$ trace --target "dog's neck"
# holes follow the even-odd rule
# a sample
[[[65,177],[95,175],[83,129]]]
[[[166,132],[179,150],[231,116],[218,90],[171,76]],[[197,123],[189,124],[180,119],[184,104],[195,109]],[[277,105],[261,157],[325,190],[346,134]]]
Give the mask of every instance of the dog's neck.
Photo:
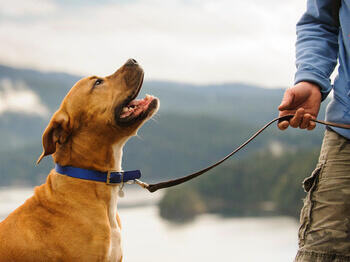
[[[95,136],[92,143],[88,136],[77,135],[65,144],[57,146],[56,152],[53,157],[56,163],[58,163],[63,166],[71,166],[100,171],[104,172],[109,171],[122,171],[122,149],[129,137],[122,137],[116,140],[114,139],[109,139],[102,135],[98,136]]]

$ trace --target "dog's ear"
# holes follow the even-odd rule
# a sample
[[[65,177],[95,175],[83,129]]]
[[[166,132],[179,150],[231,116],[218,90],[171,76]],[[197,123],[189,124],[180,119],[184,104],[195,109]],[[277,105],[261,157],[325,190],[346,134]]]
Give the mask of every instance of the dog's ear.
[[[69,125],[69,115],[61,110],[55,113],[45,130],[42,137],[43,151],[41,155],[37,160],[37,164],[46,156],[55,153],[56,149],[56,144],[62,144],[66,142],[68,137],[71,133]]]

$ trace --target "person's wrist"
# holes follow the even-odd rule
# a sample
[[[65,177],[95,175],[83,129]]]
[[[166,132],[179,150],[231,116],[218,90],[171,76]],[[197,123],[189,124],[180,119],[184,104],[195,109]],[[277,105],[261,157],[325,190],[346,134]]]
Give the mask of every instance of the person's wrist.
[[[297,83],[295,86],[297,89],[302,90],[307,93],[308,93],[308,96],[313,98],[313,101],[321,103],[322,97],[321,87],[317,84],[313,82],[305,81],[304,81]]]
[[[298,83],[295,85],[299,85],[305,87],[303,88],[308,88],[311,92],[320,94],[321,96],[321,87],[317,84],[313,82],[306,81],[302,81]]]

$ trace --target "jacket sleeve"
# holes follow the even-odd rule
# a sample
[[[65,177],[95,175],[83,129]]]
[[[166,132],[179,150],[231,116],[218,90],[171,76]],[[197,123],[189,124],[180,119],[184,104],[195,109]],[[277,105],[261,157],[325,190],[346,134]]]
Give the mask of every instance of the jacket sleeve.
[[[297,24],[296,63],[297,71],[295,75],[295,84],[296,84],[302,81],[308,81],[318,84],[321,90],[322,96],[322,100],[324,100],[332,89],[330,77],[337,63],[338,53],[338,38],[339,28],[336,24],[332,16],[332,0],[307,0],[307,10]]]

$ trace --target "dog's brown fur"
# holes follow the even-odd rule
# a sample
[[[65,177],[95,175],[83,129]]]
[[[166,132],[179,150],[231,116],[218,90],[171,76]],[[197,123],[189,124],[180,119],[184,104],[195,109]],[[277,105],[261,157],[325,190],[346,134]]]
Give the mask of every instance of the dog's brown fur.
[[[33,196],[0,223],[0,262],[19,261],[23,262],[56,261],[82,261],[86,262],[101,261],[122,261],[122,254],[120,240],[120,222],[117,214],[115,201],[118,187],[96,182],[73,178],[58,174],[53,169],[47,177],[46,183],[36,188]],[[53,116],[43,135],[43,154],[39,157],[38,163],[44,156],[52,154],[55,162],[63,166],[71,166],[102,171],[116,170],[121,172],[121,160],[122,148],[127,139],[136,133],[138,128],[158,110],[158,99],[143,118],[126,125],[121,125],[116,122],[115,117],[116,108],[124,103],[131,96],[135,96],[143,81],[143,70],[137,65],[125,64],[115,73],[107,77],[101,78],[104,82],[95,87],[97,77],[88,77],[77,82],[64,99],[59,109]]]

